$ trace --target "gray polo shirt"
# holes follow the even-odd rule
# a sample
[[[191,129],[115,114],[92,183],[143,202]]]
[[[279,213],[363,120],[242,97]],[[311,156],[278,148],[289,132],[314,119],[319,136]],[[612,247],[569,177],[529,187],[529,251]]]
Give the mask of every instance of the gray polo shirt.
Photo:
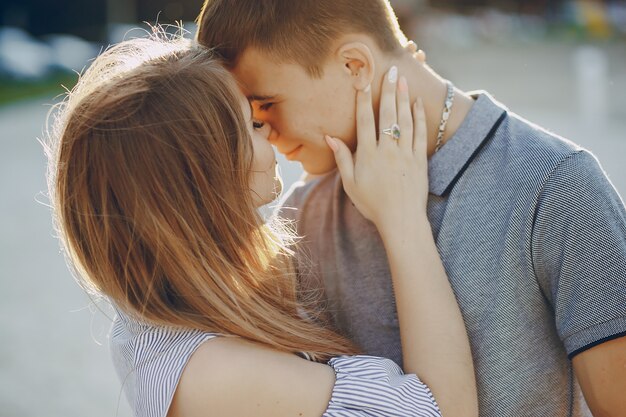
[[[452,138],[431,159],[429,166],[430,192],[428,214],[437,245],[464,317],[470,338],[477,377],[481,416],[590,416],[574,374],[569,358],[594,345],[626,334],[626,212],[622,201],[593,154],[510,113],[486,93],[480,93],[464,122]],[[344,193],[337,171],[304,184],[300,183],[291,190],[282,208],[282,215],[295,220],[298,234],[303,237],[298,247],[298,268],[303,289],[324,289],[327,306],[340,330],[361,346],[366,353],[386,357],[402,363],[399,329],[385,250],[375,227],[361,216]]]

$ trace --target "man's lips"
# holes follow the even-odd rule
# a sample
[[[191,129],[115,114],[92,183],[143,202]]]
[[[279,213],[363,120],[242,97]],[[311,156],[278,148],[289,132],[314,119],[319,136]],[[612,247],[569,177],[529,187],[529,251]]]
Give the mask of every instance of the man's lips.
[[[293,160],[297,155],[302,147],[302,145],[299,145],[294,149],[288,152],[284,153],[286,159],[289,160]]]

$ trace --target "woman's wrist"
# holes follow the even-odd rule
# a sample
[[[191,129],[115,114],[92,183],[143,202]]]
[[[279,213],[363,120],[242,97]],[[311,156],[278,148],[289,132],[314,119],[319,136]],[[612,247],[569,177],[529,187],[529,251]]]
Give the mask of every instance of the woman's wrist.
[[[385,246],[394,247],[409,245],[421,242],[425,239],[433,239],[431,226],[425,213],[409,217],[397,218],[393,218],[382,220],[377,223],[377,228]]]

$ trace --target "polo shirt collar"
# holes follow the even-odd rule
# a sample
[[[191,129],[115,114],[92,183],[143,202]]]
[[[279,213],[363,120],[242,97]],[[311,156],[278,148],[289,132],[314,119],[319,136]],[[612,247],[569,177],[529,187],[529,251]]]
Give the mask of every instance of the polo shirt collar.
[[[486,92],[482,91],[477,91],[469,93],[475,102],[460,126],[448,141],[429,160],[429,192],[440,197],[448,194],[452,187],[481,148],[493,135],[499,125],[506,115],[507,109]]]

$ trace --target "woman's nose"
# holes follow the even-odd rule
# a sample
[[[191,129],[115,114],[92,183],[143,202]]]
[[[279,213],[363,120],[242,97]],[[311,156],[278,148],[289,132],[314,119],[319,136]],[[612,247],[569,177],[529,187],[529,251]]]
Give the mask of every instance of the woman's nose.
[[[262,126],[257,130],[265,137],[269,140],[272,129],[271,125],[267,122],[261,121],[256,121]]]

